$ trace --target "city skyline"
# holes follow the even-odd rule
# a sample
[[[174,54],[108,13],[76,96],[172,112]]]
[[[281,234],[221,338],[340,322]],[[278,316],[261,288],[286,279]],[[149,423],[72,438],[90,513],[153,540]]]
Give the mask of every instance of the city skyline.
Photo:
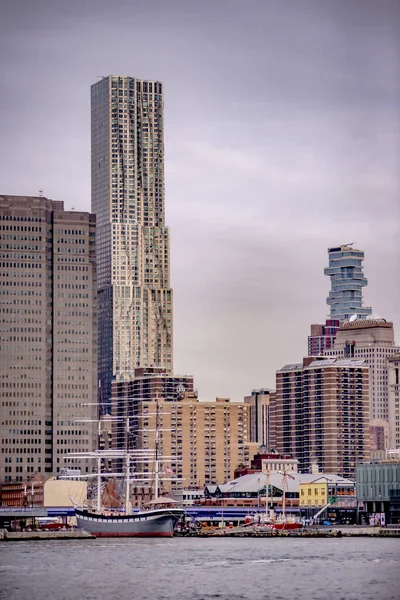
[[[6,90],[2,98],[3,146],[1,150],[3,193],[35,195],[43,188],[45,196],[64,201],[66,209],[90,211],[90,116],[88,88],[97,76],[118,73],[164,81],[165,93],[167,222],[171,229],[171,282],[174,289],[174,370],[193,373],[201,400],[223,395],[239,401],[254,388],[274,387],[276,369],[307,354],[305,340],[311,323],[324,322],[328,312],[325,301],[330,286],[323,274],[327,248],[353,240],[365,253],[364,272],[369,281],[363,304],[399,326],[399,262],[399,88],[396,76],[399,66],[397,34],[399,15],[390,1],[385,12],[372,3],[328,3],[329,10],[312,1],[288,8],[277,2],[250,2],[258,17],[235,1],[228,12],[225,3],[190,4],[193,11],[182,10],[182,2],[169,2],[168,10],[160,2],[131,4],[119,2],[118,18],[105,3],[97,2],[95,21],[88,1],[84,8],[72,1],[66,9],[38,1],[34,7],[21,1],[11,7],[2,23],[1,47],[10,61],[1,67]],[[289,42],[281,44],[281,30]],[[30,56],[33,43],[37,57]]]

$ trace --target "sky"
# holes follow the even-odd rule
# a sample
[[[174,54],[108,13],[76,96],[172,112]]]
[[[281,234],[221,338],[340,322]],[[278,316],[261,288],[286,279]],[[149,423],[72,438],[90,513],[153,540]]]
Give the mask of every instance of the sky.
[[[364,270],[369,282],[364,294],[365,302],[377,314],[393,321],[400,341],[400,0],[145,0],[7,0],[2,3],[0,22],[1,89],[0,100],[0,194],[39,195],[64,201],[66,209],[90,211],[90,86],[100,77],[115,73],[165,82],[166,220],[171,229],[171,281],[174,292],[174,372],[194,375],[200,399],[211,400],[218,396],[241,400],[255,388],[275,386],[275,372],[285,364],[301,361],[306,352],[310,323],[325,322],[330,278],[324,276],[328,247],[352,242],[365,251]]]

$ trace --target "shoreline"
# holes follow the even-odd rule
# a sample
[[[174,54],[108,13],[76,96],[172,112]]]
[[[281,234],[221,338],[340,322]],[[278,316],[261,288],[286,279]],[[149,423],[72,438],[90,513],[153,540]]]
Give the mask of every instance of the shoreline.
[[[282,537],[305,538],[331,538],[354,537],[384,538],[391,537],[395,538],[400,536],[400,527],[396,528],[356,527],[339,527],[327,529],[318,528],[316,529],[281,530],[272,530],[261,527],[250,527],[228,528],[209,530],[201,530],[184,535],[181,537],[215,537],[219,538],[224,537],[251,537],[274,538]]]
[[[286,538],[305,539],[316,538],[323,539],[330,538],[334,539],[349,538],[400,538],[400,529],[374,528],[370,527],[360,528],[351,527],[349,528],[338,528],[326,530],[274,530],[240,528],[236,531],[228,528],[224,530],[204,531],[192,532],[188,534],[180,535],[176,535],[173,537],[210,538]],[[92,540],[97,539],[96,536],[82,529],[77,529],[73,531],[41,531],[9,532],[4,529],[0,531],[0,542],[42,540]]]
[[[81,540],[96,539],[95,536],[84,530],[80,529],[78,529],[71,531],[35,531],[13,532],[9,532],[6,530],[0,530],[0,542],[20,541],[39,540]]]

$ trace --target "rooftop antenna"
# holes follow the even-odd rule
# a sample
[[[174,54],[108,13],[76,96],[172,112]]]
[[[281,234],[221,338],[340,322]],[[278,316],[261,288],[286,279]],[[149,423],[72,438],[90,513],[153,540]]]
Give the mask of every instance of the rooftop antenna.
[[[39,191],[39,197],[43,197],[43,191],[41,188]]]

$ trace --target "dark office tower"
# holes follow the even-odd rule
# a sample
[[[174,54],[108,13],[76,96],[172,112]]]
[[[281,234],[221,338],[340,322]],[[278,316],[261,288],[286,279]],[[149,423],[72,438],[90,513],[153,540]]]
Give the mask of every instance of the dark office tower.
[[[146,81],[130,77],[109,76],[94,84],[91,91],[92,139],[92,210],[97,216],[97,245],[99,325],[99,385],[101,402],[110,404],[111,382],[115,376],[133,376],[137,367],[161,367],[172,373],[173,365],[172,338],[172,291],[170,285],[169,230],[165,225],[164,181],[163,84],[156,81]]]
[[[245,404],[249,405],[249,417],[250,421],[249,428],[250,437],[249,442],[256,443],[260,446],[265,446],[268,451],[275,447],[275,433],[273,429],[273,423],[274,421],[272,413],[275,407],[275,390],[263,389],[255,389],[251,391],[251,395],[244,398]]]
[[[43,475],[57,474],[64,465],[63,457],[71,452],[92,451],[97,447],[97,428],[95,424],[76,420],[93,418],[95,410],[91,403],[97,399],[97,333],[95,235],[95,216],[87,213],[64,211],[63,202],[40,197],[0,196],[0,436],[1,442],[0,465],[0,481],[25,481],[36,473]],[[71,463],[85,472],[93,466],[85,460],[76,460]]]

